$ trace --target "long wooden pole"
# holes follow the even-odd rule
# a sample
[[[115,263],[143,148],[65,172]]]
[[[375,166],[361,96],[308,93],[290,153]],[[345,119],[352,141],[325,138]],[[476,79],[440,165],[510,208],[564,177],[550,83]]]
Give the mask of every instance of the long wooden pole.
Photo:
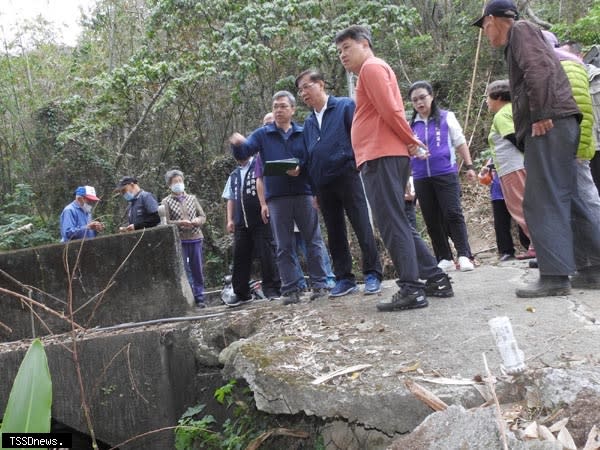
[[[465,120],[464,123],[463,128],[466,132],[468,125],[470,116],[470,112],[472,103],[474,88],[478,66],[478,63],[482,38],[483,33],[481,28],[479,31],[477,48],[476,49],[475,60],[472,74],[470,90],[468,98],[467,109],[465,116]]]
[[[467,133],[467,128],[469,124],[469,121],[471,109],[475,83],[478,66],[483,31],[480,27],[479,31],[474,64],[473,69],[470,88],[467,105],[467,109],[465,114],[465,118],[463,126],[464,133]],[[484,5],[482,8],[482,15],[485,8],[485,0],[484,1]],[[472,140],[474,129],[471,135]],[[459,171],[462,166],[462,162],[459,168]]]

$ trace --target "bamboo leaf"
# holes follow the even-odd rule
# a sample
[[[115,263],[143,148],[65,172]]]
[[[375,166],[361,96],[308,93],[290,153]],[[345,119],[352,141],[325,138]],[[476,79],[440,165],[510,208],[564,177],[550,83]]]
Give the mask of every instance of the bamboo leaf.
[[[12,387],[5,413],[0,434],[5,433],[50,433],[50,426],[52,395],[52,384],[46,356],[41,340],[35,339],[27,352],[20,366]]]

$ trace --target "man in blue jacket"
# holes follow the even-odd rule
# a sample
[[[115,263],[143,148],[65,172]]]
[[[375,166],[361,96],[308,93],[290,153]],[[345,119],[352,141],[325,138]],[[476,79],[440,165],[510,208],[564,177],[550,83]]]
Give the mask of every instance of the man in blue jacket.
[[[268,211],[265,215],[269,216],[277,247],[277,263],[281,279],[281,291],[284,304],[299,303],[300,295],[298,288],[298,275],[292,254],[294,245],[294,222],[296,223],[307,245],[307,261],[309,276],[313,290],[311,300],[327,296],[326,281],[326,273],[322,257],[324,244],[321,235],[317,212],[312,203],[312,193],[307,174],[300,170],[305,153],[302,127],[291,121],[295,112],[296,102],[294,96],[289,91],[280,91],[274,94],[272,106],[275,122],[257,129],[247,139],[239,133],[234,133],[230,138],[233,153],[236,160],[243,160],[259,152],[263,166],[270,162],[285,159],[296,158],[300,161],[298,166],[281,175],[267,175],[257,167],[257,177],[263,172],[265,195]]]
[[[104,226],[101,222],[92,220],[92,210],[94,206],[99,200],[96,194],[95,188],[91,186],[79,186],[75,192],[75,200],[65,207],[60,216],[60,222],[61,242],[65,242],[75,239],[92,238],[96,237],[97,233],[104,230]]]
[[[342,296],[358,290],[352,268],[352,258],[349,247],[345,219],[347,215],[357,237],[362,253],[362,267],[365,278],[364,294],[375,294],[381,291],[382,268],[371,224],[369,219],[367,203],[361,179],[356,168],[350,133],[355,107],[354,101],[346,97],[334,97],[326,93],[323,75],[318,71],[310,69],[301,73],[296,79],[298,94],[312,111],[304,124],[304,139],[306,150],[305,164],[312,182],[314,191],[327,228],[329,248],[331,252],[337,282],[329,295],[333,297]]]

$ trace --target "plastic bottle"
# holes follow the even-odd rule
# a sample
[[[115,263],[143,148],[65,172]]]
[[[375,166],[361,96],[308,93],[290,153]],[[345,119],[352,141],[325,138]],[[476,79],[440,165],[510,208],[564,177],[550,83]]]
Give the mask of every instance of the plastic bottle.
[[[505,369],[508,374],[515,374],[523,372],[526,368],[524,360],[524,353],[518,347],[509,318],[505,316],[491,318],[488,323],[494,336],[497,347],[501,355]]]

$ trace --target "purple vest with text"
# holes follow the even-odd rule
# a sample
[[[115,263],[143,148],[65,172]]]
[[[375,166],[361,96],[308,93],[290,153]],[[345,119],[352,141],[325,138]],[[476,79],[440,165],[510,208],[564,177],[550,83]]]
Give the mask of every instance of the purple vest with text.
[[[439,126],[431,116],[427,122],[419,120],[415,121],[411,126],[413,132],[417,138],[427,146],[430,154],[429,158],[423,160],[413,157],[411,163],[413,179],[420,179],[435,176],[448,174],[457,172],[456,160],[454,150],[451,145],[448,125],[447,122],[447,111],[440,109],[440,119]]]

